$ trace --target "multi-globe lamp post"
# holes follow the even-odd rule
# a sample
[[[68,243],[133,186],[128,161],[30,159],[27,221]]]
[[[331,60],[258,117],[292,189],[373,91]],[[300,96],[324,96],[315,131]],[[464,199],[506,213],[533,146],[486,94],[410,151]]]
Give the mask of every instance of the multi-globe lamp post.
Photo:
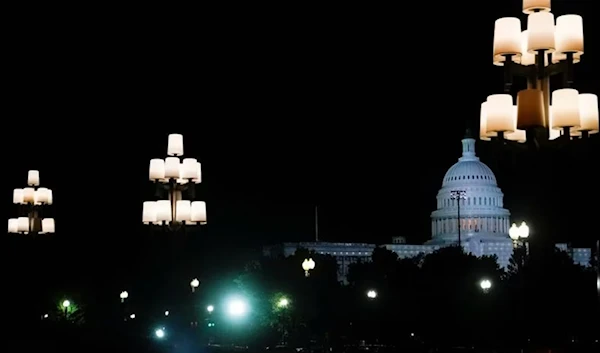
[[[463,203],[466,198],[466,194],[467,194],[466,190],[451,190],[450,195],[451,200],[456,201],[457,209],[457,219],[458,241],[458,246],[461,250],[462,252],[462,245],[461,232],[462,228],[461,219],[461,203]]]
[[[514,249],[521,249],[521,261],[520,266],[524,266],[529,251],[527,239],[529,238],[530,232],[529,227],[524,220],[519,227],[515,222],[509,229],[509,236],[512,240]]]
[[[487,294],[490,290],[492,287],[492,282],[488,279],[484,279],[480,281],[479,285],[482,291]]]
[[[509,235],[513,242],[514,247],[516,248],[520,246],[526,249],[527,247],[527,240],[530,234],[530,228],[524,220],[518,227],[516,223],[513,223],[509,230]]]
[[[493,64],[504,68],[504,93],[490,95],[481,106],[480,129],[480,139],[485,140],[496,139],[504,142],[508,140],[520,143],[526,142],[536,148],[549,144],[554,139],[558,144],[570,141],[574,137],[585,139],[599,131],[598,97],[594,94],[580,93],[573,87],[573,66],[581,61],[584,49],[582,16],[576,15],[563,15],[556,18],[551,11],[551,0],[523,0],[523,11],[527,16],[526,29],[522,30],[521,20],[516,17],[499,18],[495,23],[493,50]],[[515,105],[513,98],[515,78],[525,78],[526,88],[517,92]],[[559,89],[550,91],[550,77],[561,74],[563,83]]]
[[[53,204],[53,195],[52,190],[44,187],[40,187],[40,175],[38,170],[31,170],[28,172],[27,187],[23,188],[14,189],[13,194],[13,203],[19,206],[20,217],[16,218],[12,218],[8,220],[8,233],[35,234],[55,233],[55,222],[53,218],[43,218],[43,209],[48,206]]]
[[[304,260],[302,264],[302,268],[305,272],[305,277],[309,277],[310,275],[310,271],[311,271],[315,268],[316,264],[314,260],[312,258],[308,258]]]
[[[200,183],[202,178],[200,163],[194,158],[187,158],[181,159],[184,153],[182,134],[172,134],[168,135],[167,158],[150,160],[149,171],[149,178],[156,186],[158,201],[147,201],[143,203],[143,223],[147,225],[163,227],[169,230],[176,231],[183,226],[194,226],[207,224],[206,203],[203,201],[193,201],[195,197],[195,185]],[[189,199],[183,198],[186,193]]]
[[[128,299],[129,295],[130,294],[126,291],[122,291],[120,294],[121,303],[125,303],[126,299]]]

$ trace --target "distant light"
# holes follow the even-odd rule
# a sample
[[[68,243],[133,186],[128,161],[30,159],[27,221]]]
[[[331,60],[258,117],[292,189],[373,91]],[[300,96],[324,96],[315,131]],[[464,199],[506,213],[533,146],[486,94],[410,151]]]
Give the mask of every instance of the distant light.
[[[164,338],[165,336],[165,332],[164,330],[159,328],[155,332],[156,337],[160,339]]]
[[[486,292],[490,290],[492,286],[492,282],[490,280],[486,279],[485,279],[480,282],[480,286],[483,291]]]
[[[49,314],[44,314],[42,317],[43,319],[47,319],[49,316]]]
[[[377,298],[378,294],[375,290],[369,290],[367,293],[367,297],[371,299],[373,299]]]
[[[236,317],[240,317],[246,314],[248,310],[247,305],[243,300],[237,299],[233,299],[235,300],[230,301],[228,305],[228,313],[232,316]]]
[[[135,314],[131,314],[130,317],[130,319],[135,319],[136,315]]]
[[[214,307],[213,305],[209,305],[208,307],[207,305],[207,310],[210,314],[211,313],[214,311]]]
[[[164,312],[165,317],[166,316],[169,316],[170,312],[168,310]]]
[[[63,307],[66,308],[70,307],[71,304],[69,300],[64,300],[62,304]]]
[[[289,300],[286,298],[281,298],[278,303],[278,307],[282,308],[286,308],[289,304]]]

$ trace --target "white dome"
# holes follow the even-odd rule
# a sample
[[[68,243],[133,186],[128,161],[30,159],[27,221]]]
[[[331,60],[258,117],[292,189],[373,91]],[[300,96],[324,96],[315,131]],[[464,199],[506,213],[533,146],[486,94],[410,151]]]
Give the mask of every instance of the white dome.
[[[510,224],[510,212],[503,208],[503,193],[497,185],[496,177],[490,168],[478,159],[475,153],[475,139],[467,137],[462,140],[463,152],[457,163],[448,170],[443,179],[442,186],[437,195],[437,209],[431,214],[432,224],[432,243],[445,243],[458,242],[459,223],[461,231],[461,241],[474,237],[486,239],[508,238],[508,231]]]
[[[447,172],[444,177],[442,185],[444,187],[458,186],[467,184],[472,185],[497,185],[496,179],[494,174],[489,167],[478,160],[460,161],[451,167]]]
[[[470,138],[466,138],[462,140],[463,146],[463,154],[459,161],[450,168],[445,175],[443,180],[442,187],[450,187],[466,185],[497,185],[496,178],[494,174],[488,166],[481,162],[475,154],[475,140]]]

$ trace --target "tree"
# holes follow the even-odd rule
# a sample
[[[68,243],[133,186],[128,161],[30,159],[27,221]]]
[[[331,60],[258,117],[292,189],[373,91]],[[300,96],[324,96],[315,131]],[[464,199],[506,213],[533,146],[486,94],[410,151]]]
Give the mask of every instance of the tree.
[[[337,280],[337,264],[334,257],[309,252],[305,249],[298,249],[294,255],[288,257],[276,258],[265,257],[247,264],[244,271],[235,281],[240,291],[252,304],[254,319],[263,330],[271,332],[261,338],[273,341],[281,339],[281,326],[277,323],[286,322],[288,334],[290,340],[307,340],[311,334],[321,337],[335,326],[332,320],[337,309],[337,300],[335,296],[339,294],[340,285]],[[311,271],[310,276],[306,277],[301,266],[304,259],[310,257],[317,263],[315,269]],[[285,310],[274,307],[283,295],[293,304]]]

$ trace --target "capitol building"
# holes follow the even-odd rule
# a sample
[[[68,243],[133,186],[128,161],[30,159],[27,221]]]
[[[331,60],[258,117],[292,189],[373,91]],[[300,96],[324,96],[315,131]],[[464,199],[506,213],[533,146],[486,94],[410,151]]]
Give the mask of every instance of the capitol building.
[[[437,209],[431,213],[431,240],[421,245],[407,244],[404,237],[394,237],[391,243],[380,246],[396,253],[399,258],[408,258],[431,253],[443,247],[459,245],[459,241],[465,252],[478,256],[496,256],[501,267],[506,268],[513,253],[513,243],[509,236],[509,229],[511,225],[510,211],[504,208],[503,194],[491,169],[478,158],[475,151],[475,139],[468,136],[462,140],[462,155],[458,160],[446,173],[442,180],[442,185],[437,195]],[[320,254],[326,254],[336,257],[338,264],[338,277],[344,282],[350,264],[360,261],[369,261],[376,244],[358,243],[304,242],[300,243],[285,243],[264,248],[265,256],[292,256],[298,248],[304,248]],[[591,248],[571,248],[564,244],[556,244],[557,247],[569,253],[575,263],[589,267],[591,256]]]

